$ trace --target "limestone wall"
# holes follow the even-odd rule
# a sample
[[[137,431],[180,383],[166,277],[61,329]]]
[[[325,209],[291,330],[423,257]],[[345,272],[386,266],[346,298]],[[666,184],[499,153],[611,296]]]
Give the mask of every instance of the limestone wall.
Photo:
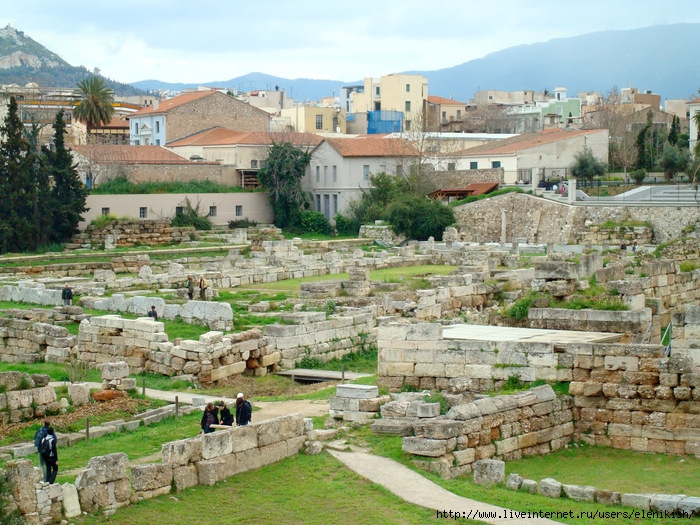
[[[136,244],[151,245],[177,243],[191,240],[189,236],[195,232],[194,227],[171,227],[169,220],[146,220],[124,221],[119,220],[99,229],[92,225],[88,225],[83,233],[76,235],[73,240],[73,244],[78,245],[90,244],[95,246],[104,245],[108,243],[114,246],[132,246]]]
[[[416,464],[443,477],[452,478],[472,472],[474,462],[485,459],[517,460],[525,457],[541,455],[560,449],[570,442],[574,431],[572,400],[569,396],[558,398],[548,384],[521,393],[482,398],[470,403],[455,406],[444,416],[416,421],[413,427],[415,435],[403,437],[402,450],[413,455],[431,458],[431,461],[418,461]]]
[[[279,363],[282,368],[292,368],[305,357],[317,358],[324,362],[334,358],[341,358],[350,353],[366,349],[375,342],[374,329],[374,322],[371,312],[357,309],[344,309],[343,314],[326,316],[325,312],[301,312],[281,315],[282,324],[268,325],[264,327],[263,334],[274,347],[281,357]]]
[[[86,468],[79,473],[74,484],[68,483],[50,485],[42,481],[41,469],[34,466],[30,460],[12,460],[5,463],[5,473],[11,489],[11,497],[27,523],[41,525],[59,522],[64,517],[70,519],[85,513],[101,511],[111,515],[121,507],[161,495],[169,494],[174,486],[177,492],[196,485],[211,485],[239,473],[259,468],[298,453],[303,447],[306,440],[303,417],[297,413],[226,430],[222,430],[188,439],[165,443],[162,447],[162,461],[157,463],[130,466],[127,454],[117,453],[91,458]]]
[[[652,226],[654,243],[664,243],[684,236],[683,230],[695,224],[698,219],[698,208],[691,206],[664,206],[660,207],[642,206],[637,207],[620,205],[602,206],[569,205],[525,194],[509,193],[499,196],[456,207],[455,211],[461,240],[481,242],[498,242],[501,238],[501,214],[505,211],[506,221],[506,243],[520,238],[539,243],[575,244],[583,239],[579,234],[588,230],[587,225],[599,225],[609,221],[620,223],[632,221],[637,222],[649,222]]]
[[[620,311],[594,310],[590,309],[576,310],[556,308],[531,308],[528,313],[529,327],[534,328],[565,330],[576,330],[592,332],[607,332],[621,334],[635,334],[644,333],[648,328],[652,320],[652,309],[645,308],[640,310]]]
[[[183,340],[176,344],[169,341],[162,322],[156,322],[149,318],[130,320],[113,315],[94,317],[81,323],[77,342],[78,357],[92,367],[119,359],[126,362],[134,374],[144,370],[169,376],[190,376],[197,382],[204,385],[211,385],[228,378],[242,374],[247,367],[261,375],[280,361],[280,354],[262,336],[261,332],[255,329],[240,333],[223,335],[223,332],[214,331],[201,335],[198,341]]]
[[[33,363],[42,361],[64,363],[70,358],[71,349],[76,345],[76,337],[69,334],[67,328],[33,320],[23,319],[12,317],[0,317],[0,361],[11,363]]]
[[[12,372],[0,372],[0,426],[32,419],[39,418],[52,414],[60,413],[60,406],[57,401],[54,389],[49,386],[50,376],[42,374],[29,374],[22,372],[10,371]]]

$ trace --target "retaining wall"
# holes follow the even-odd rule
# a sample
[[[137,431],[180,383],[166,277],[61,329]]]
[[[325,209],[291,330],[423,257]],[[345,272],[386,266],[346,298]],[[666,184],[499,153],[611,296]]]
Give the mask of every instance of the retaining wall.
[[[54,389],[49,386],[50,376],[42,374],[29,374],[22,372],[11,371],[13,372],[0,372],[0,426],[43,417],[49,414],[56,414],[60,412],[60,406],[57,401]]]
[[[60,522],[64,514],[67,519],[79,516],[82,512],[91,513],[100,510],[111,516],[119,508],[139,501],[170,493],[174,486],[177,492],[196,485],[212,485],[233,475],[277,462],[302,450],[306,439],[303,418],[299,413],[228,429],[188,439],[165,443],[162,447],[162,462],[129,466],[128,456],[122,452],[91,458],[86,468],[79,473],[74,484],[54,485],[43,482],[41,470],[28,460],[13,460],[5,463],[5,473],[11,489],[11,496],[27,524],[41,525]]]

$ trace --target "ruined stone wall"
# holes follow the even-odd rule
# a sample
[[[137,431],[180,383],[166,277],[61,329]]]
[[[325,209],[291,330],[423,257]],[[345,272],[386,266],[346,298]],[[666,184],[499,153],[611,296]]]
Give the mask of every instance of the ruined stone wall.
[[[0,426],[60,413],[60,407],[53,387],[49,386],[50,376],[42,374],[29,374],[22,372],[10,371],[12,372],[0,372]]]
[[[297,413],[226,430],[218,430],[213,433],[164,444],[162,448],[162,462],[130,466],[127,454],[117,453],[91,458],[86,468],[79,473],[74,483],[49,484],[42,481],[42,471],[29,460],[10,460],[5,465],[5,471],[0,474],[6,476],[11,490],[11,498],[27,523],[46,525],[59,522],[64,517],[70,519],[85,513],[105,512],[110,516],[122,506],[170,493],[173,488],[178,492],[196,485],[212,485],[231,476],[268,465],[298,453],[303,448],[306,438],[303,417]]]
[[[145,245],[151,245],[177,243],[191,240],[189,236],[195,232],[194,227],[171,227],[169,220],[149,220],[123,221],[119,220],[99,229],[92,225],[88,225],[85,231],[73,237],[73,244],[78,245],[90,244],[96,246],[105,245],[108,236],[111,236],[112,244],[116,246],[133,246],[138,243]]]
[[[343,314],[326,316],[325,312],[301,312],[290,314],[284,314],[281,318],[283,324],[266,325],[262,332],[281,356],[279,364],[284,368],[292,368],[305,357],[316,358],[324,362],[366,349],[375,342],[374,329],[374,322],[371,312],[354,309],[344,309]]]
[[[280,360],[280,354],[262,336],[261,332],[255,329],[240,333],[223,335],[223,332],[214,331],[201,335],[198,341],[183,340],[176,344],[169,341],[162,322],[156,322],[149,318],[130,320],[114,315],[91,318],[81,323],[77,343],[78,357],[92,367],[119,359],[125,361],[134,374],[144,370],[169,376],[189,375],[197,382],[204,385],[212,385],[222,380],[242,374],[248,367],[260,376]]]
[[[27,312],[8,311],[1,311],[6,317],[0,317],[0,361],[11,363],[32,363],[44,361],[49,362],[64,363],[69,360],[72,348],[76,345],[76,337],[69,334],[67,328],[45,322],[50,320],[52,311],[37,312],[38,316],[28,320]],[[60,313],[58,317],[64,317]]]
[[[601,246],[607,244],[614,246],[619,246],[624,242],[628,245],[630,250],[635,241],[640,245],[652,244],[653,240],[653,231],[651,227],[647,226],[622,226],[606,227],[591,225],[584,231],[577,233],[577,244],[589,244]]]
[[[452,188],[463,188],[472,183],[496,182],[500,184],[504,182],[504,168],[484,168],[486,169],[463,170],[441,171],[431,174],[430,179],[430,183],[435,189]]]
[[[431,458],[431,461],[416,461],[418,466],[447,478],[452,478],[472,472],[474,462],[485,459],[516,460],[526,457],[542,455],[562,448],[571,441],[574,430],[573,400],[570,396],[557,397],[549,384],[516,394],[487,397],[451,408],[445,416],[417,420],[413,425],[414,436],[403,437],[402,450],[413,455]]]
[[[700,448],[700,407],[700,371],[688,357],[679,356],[665,357],[663,346],[638,344],[499,342],[486,342],[443,339],[443,326],[431,324],[406,324],[392,323],[378,327],[379,368],[378,383],[396,392],[405,386],[452,391],[486,392],[495,388],[497,382],[516,374],[521,381],[570,381],[570,393],[574,398],[577,439],[590,439],[596,443],[639,450],[662,451],[683,454],[695,454]]]
[[[501,238],[501,214],[503,210],[506,215],[506,243],[521,238],[526,239],[530,242],[564,244],[575,244],[581,240],[579,233],[588,230],[587,223],[594,226],[603,224],[608,221],[619,223],[630,222],[648,222],[653,226],[653,243],[664,243],[684,236],[683,230],[695,224],[698,219],[698,208],[690,206],[664,206],[660,207],[642,206],[637,207],[616,205],[606,206],[589,206],[581,205],[573,206],[525,194],[510,193],[460,206],[454,208],[459,227],[460,239],[464,241],[483,242],[498,242]]]
[[[192,163],[188,164],[136,164],[121,166],[123,173],[129,181],[135,184],[150,182],[179,182],[202,181],[211,181],[220,184],[225,184],[234,178],[231,173],[227,178],[225,173],[232,170],[218,163]]]
[[[528,327],[533,328],[564,330],[575,330],[593,332],[609,332],[615,334],[636,334],[645,332],[652,320],[652,309],[645,309],[630,311],[614,311],[585,309],[579,310],[556,308],[530,308],[528,315]]]

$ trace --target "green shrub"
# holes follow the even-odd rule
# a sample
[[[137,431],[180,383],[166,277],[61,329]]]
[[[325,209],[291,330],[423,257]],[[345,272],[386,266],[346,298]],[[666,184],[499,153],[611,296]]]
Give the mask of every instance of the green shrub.
[[[229,221],[228,226],[229,229],[245,228],[254,227],[258,225],[256,221],[245,218],[243,219],[233,220]]]
[[[360,223],[356,220],[352,218],[347,217],[341,214],[337,214],[334,219],[335,220],[337,233],[343,235],[358,235],[360,228]]]
[[[535,301],[539,296],[537,293],[531,292],[517,300],[506,310],[506,315],[510,318],[518,320],[525,319],[528,317],[529,311]]]
[[[185,194],[208,193],[228,193],[249,191],[239,187],[230,186],[214,182],[209,180],[181,182],[155,182],[133,183],[129,181],[124,176],[120,176],[100,184],[91,190],[91,194],[164,194],[181,193]]]
[[[700,268],[700,261],[696,260],[694,261],[684,261],[680,263],[680,271],[683,272],[691,272],[699,268]]]
[[[98,229],[103,229],[111,223],[119,220],[118,216],[111,214],[107,214],[99,216],[91,221],[91,225]]]
[[[520,188],[504,188],[489,193],[480,195],[467,197],[463,199],[449,203],[450,207],[462,205],[493,197],[513,192],[516,193],[523,193],[523,190]]]
[[[630,173],[631,178],[634,180],[637,185],[642,185],[643,181],[646,176],[646,170],[642,169],[638,169],[631,172]]]
[[[318,211],[305,211],[301,213],[301,230],[305,233],[314,233],[328,235],[331,233],[331,227],[330,223],[323,213]]]
[[[297,368],[314,369],[322,369],[324,364],[320,359],[306,355],[297,363]]]
[[[454,211],[437,200],[431,200],[424,197],[412,195],[405,195],[391,202],[385,212],[385,218],[391,225],[395,233],[402,234],[411,239],[426,240],[431,236],[436,240],[442,240],[444,229],[455,222]]]
[[[188,197],[186,197],[183,203],[182,212],[175,215],[171,220],[171,226],[178,227],[193,227],[198,230],[212,230],[212,224],[210,218],[206,215],[200,212],[200,205],[199,201],[194,207]]]

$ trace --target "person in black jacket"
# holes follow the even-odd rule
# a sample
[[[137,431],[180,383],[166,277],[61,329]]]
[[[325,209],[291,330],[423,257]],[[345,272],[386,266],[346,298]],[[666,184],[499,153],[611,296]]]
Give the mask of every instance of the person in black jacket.
[[[55,482],[58,470],[57,439],[53,427],[49,426],[46,430],[46,434],[42,441],[48,442],[48,451],[44,452],[44,447],[41,447],[42,453],[41,453],[43,460],[46,465],[46,470],[45,481],[51,484]]]
[[[73,296],[72,291],[69,286],[67,282],[62,291],[62,296],[63,304],[67,306],[72,304],[72,300]]]
[[[210,426],[219,423],[218,416],[218,410],[213,403],[208,403],[205,409],[202,417],[201,422],[202,433],[206,434],[216,431]]]
[[[223,401],[219,403],[220,424],[223,425],[232,426],[234,420],[233,416],[230,411],[226,406]]]
[[[252,418],[252,409],[251,405],[245,398],[243,393],[239,393],[237,396],[236,407],[236,422],[239,426],[243,426],[248,425]]]

